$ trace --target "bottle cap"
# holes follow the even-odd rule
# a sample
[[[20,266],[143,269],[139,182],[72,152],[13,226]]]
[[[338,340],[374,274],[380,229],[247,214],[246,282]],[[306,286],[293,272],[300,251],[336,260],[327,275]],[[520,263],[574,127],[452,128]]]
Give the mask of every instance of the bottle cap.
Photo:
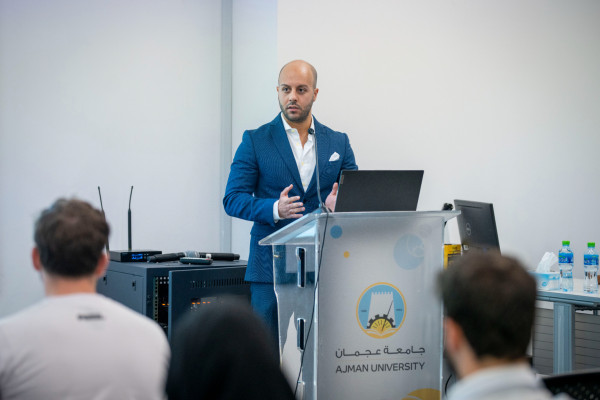
[[[568,245],[566,246],[570,245],[570,241],[562,241],[562,244],[563,246]]]
[[[591,247],[595,247],[595,242],[588,242],[587,244],[588,248]]]

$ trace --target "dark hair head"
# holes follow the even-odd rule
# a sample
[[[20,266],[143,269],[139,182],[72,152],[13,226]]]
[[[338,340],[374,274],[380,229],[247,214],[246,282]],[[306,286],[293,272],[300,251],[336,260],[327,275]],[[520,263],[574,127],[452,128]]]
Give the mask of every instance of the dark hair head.
[[[479,359],[485,356],[513,360],[525,357],[533,323],[536,297],[536,284],[534,279],[516,259],[502,256],[498,253],[480,253],[465,256],[456,262],[438,277],[438,289],[444,302],[446,316],[455,321],[462,329],[468,342]]]
[[[58,199],[52,206],[42,212],[35,224],[34,233],[34,239],[40,255],[40,261],[45,271],[52,275],[75,278],[87,276],[94,273],[108,239],[109,227],[102,213],[86,202],[75,199]]]
[[[171,342],[172,353],[166,386],[167,395],[170,400],[204,399],[223,400],[228,399],[293,400],[294,396],[280,368],[279,359],[263,321],[255,315],[249,304],[237,300],[227,299],[222,303],[216,303],[200,307],[199,311],[188,313],[177,325]]]

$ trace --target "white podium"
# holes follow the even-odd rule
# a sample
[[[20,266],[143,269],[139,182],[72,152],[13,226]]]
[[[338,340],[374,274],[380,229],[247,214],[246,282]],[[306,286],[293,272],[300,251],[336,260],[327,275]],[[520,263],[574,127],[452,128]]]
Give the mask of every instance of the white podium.
[[[280,354],[284,368],[298,380],[297,399],[440,399],[442,384],[442,304],[435,292],[435,279],[443,267],[443,231],[445,222],[461,213],[456,211],[437,212],[384,212],[309,214],[262,240],[259,244],[273,246],[275,290],[278,302]]]

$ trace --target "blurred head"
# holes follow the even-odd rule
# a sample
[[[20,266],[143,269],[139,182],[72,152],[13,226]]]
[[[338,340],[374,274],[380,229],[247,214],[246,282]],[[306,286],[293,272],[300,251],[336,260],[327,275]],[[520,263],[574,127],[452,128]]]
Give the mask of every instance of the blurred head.
[[[60,198],[50,207],[42,212],[35,224],[34,231],[34,238],[41,265],[45,272],[54,276],[69,278],[79,278],[93,275],[102,256],[104,247],[108,240],[109,228],[102,213],[86,202],[75,199],[64,199]]]
[[[301,60],[295,60],[283,66],[279,75],[277,91],[280,108],[287,121],[293,123],[301,123],[306,121],[311,114],[312,103],[316,100],[318,92],[317,85],[317,73],[315,68],[310,64]]]
[[[247,303],[231,300],[222,304],[216,303],[205,306],[198,311],[189,313],[176,327],[171,343],[172,353],[166,387],[167,396],[171,400],[203,399],[218,400],[232,399],[261,400],[293,400],[293,394],[280,369],[279,360],[266,328]]]
[[[536,284],[534,279],[516,259],[502,256],[498,253],[479,253],[465,256],[439,275],[438,288],[444,303],[446,320],[459,327],[473,352],[476,359],[481,360],[485,358],[499,359],[509,361],[524,358],[530,339],[533,322],[536,297]]]

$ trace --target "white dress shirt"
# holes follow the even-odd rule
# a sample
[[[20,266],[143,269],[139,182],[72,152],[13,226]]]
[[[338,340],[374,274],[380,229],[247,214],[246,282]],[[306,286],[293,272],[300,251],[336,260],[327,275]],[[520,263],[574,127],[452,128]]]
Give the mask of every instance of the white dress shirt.
[[[287,136],[289,142],[298,168],[304,191],[306,191],[312,178],[316,164],[316,158],[313,135],[309,134],[306,144],[302,145],[298,131],[290,126],[282,115],[280,114]],[[273,212],[274,221],[276,222],[281,219],[278,212],[279,199],[274,203]],[[311,116],[311,128],[314,132],[314,121]],[[291,182],[286,184],[287,187]]]

